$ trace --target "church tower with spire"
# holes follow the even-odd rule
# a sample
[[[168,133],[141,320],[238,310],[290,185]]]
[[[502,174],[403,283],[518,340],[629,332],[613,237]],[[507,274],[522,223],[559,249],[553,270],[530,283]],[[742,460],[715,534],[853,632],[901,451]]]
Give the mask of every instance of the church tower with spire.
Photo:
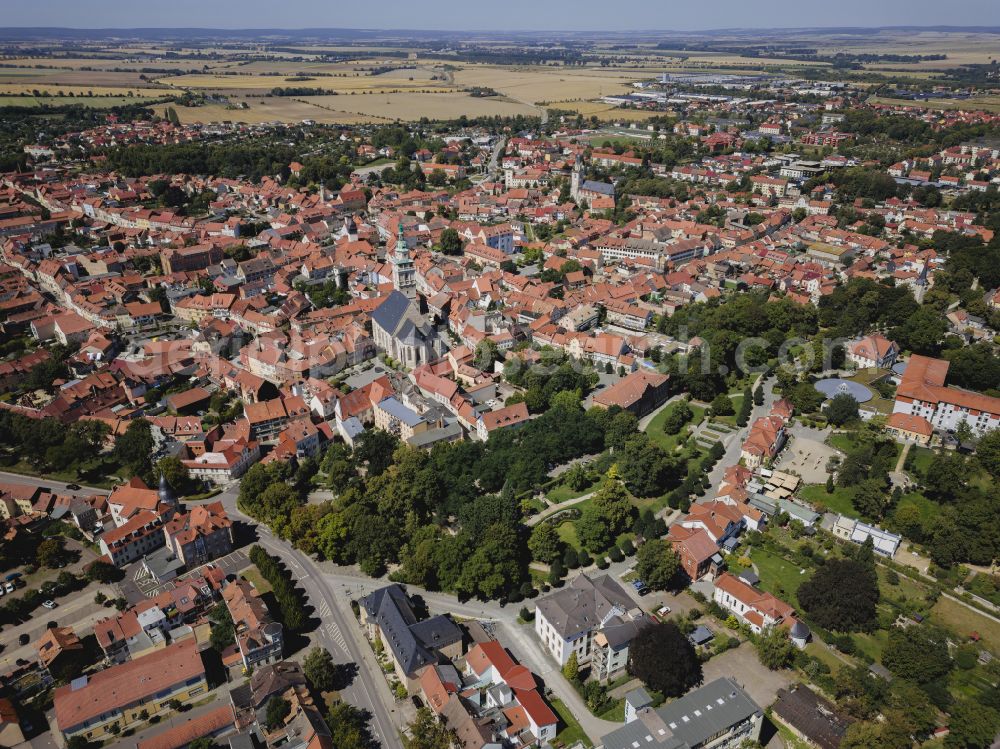
[[[414,263],[410,256],[409,249],[406,243],[402,221],[400,221],[394,251],[390,259],[392,266],[393,282],[394,288],[412,300],[416,295],[416,273]]]

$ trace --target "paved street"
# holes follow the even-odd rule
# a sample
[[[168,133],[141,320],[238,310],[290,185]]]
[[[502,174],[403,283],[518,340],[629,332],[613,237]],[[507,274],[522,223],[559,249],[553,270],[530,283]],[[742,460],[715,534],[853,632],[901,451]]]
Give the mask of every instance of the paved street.
[[[254,521],[241,513],[236,506],[238,486],[233,485],[210,501],[221,501],[230,517],[254,525],[260,534],[257,543],[283,560],[288,566],[294,580],[301,586],[321,623],[320,627],[310,635],[312,643],[327,648],[337,663],[357,663],[358,671],[353,683],[340,693],[346,701],[373,714],[370,726],[373,734],[385,749],[403,749],[399,731],[406,723],[409,713],[399,708],[351,611],[348,594],[325,581],[316,562],[273,536],[266,527],[256,525]]]
[[[74,490],[68,489],[68,483],[51,479],[0,471],[0,483],[7,483],[17,485],[40,487],[52,489],[64,494],[83,496],[91,496],[99,494],[109,494],[108,490],[93,487],[83,486]]]

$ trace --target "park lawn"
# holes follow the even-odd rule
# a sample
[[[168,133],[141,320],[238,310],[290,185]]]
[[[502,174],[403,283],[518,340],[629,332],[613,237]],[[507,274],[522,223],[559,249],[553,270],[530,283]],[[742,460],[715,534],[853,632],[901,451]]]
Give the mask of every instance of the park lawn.
[[[737,418],[743,403],[744,397],[743,393],[738,393],[736,394],[729,394],[729,397],[732,403],[734,411],[732,415],[712,417],[717,421],[720,421],[731,426],[735,426]]]
[[[855,446],[855,443],[850,434],[846,433],[832,433],[827,437],[827,442],[833,447],[843,452],[847,452]]]
[[[667,417],[679,403],[673,403],[655,416],[646,427],[646,433],[653,442],[668,452],[672,452],[677,448],[682,436],[700,423],[704,417],[706,408],[691,403],[687,403],[693,415],[691,420],[677,435],[669,435],[665,433],[663,426]]]
[[[881,663],[881,656],[887,642],[888,636],[887,630],[877,630],[873,633],[856,633],[851,636],[857,649],[857,652],[873,662],[877,662]]]
[[[880,593],[883,599],[894,601],[898,604],[902,604],[901,598],[905,597],[906,601],[911,605],[916,601],[924,598],[928,592],[928,588],[920,582],[902,574],[898,574],[899,582],[895,585],[889,584],[886,579],[889,571],[887,567],[878,564],[877,569]]]
[[[255,565],[252,565],[241,572],[242,576],[252,584],[261,595],[271,592],[273,589],[271,585],[261,574]]]
[[[991,651],[996,652],[1000,651],[1000,623],[986,617],[960,603],[945,597],[941,596],[930,612],[932,620],[936,623],[954,631],[956,635],[965,638],[974,632],[978,633],[984,643]]]
[[[546,492],[546,497],[551,503],[558,504],[568,500],[577,498],[594,490],[599,485],[596,483],[577,491],[564,484],[559,484]]]
[[[582,548],[576,533],[575,525],[575,521],[568,520],[561,523],[556,527],[557,534],[562,541],[568,546],[572,547],[578,551]]]
[[[557,699],[551,699],[551,705],[559,717],[559,721],[561,729],[556,737],[556,742],[561,743],[566,746],[573,746],[576,742],[581,741],[587,746],[593,746],[593,742],[583,730],[579,723],[561,700]]]
[[[807,654],[814,657],[821,662],[825,664],[831,669],[831,673],[834,674],[842,667],[846,664],[841,660],[828,648],[815,640],[807,644],[805,651]]]
[[[798,588],[809,576],[809,569],[803,574],[800,567],[766,550],[756,547],[751,554],[751,558],[756,567],[761,580],[760,587],[798,608],[796,592]]]
[[[919,492],[908,492],[902,496],[893,513],[897,512],[904,507],[913,506],[919,511],[921,519],[926,523],[932,523],[938,515],[940,511],[940,506]]]
[[[854,509],[851,499],[853,493],[850,488],[835,486],[832,494],[827,494],[825,484],[810,484],[800,488],[798,493],[800,498],[813,504],[822,504],[830,511],[858,518],[860,514]]]

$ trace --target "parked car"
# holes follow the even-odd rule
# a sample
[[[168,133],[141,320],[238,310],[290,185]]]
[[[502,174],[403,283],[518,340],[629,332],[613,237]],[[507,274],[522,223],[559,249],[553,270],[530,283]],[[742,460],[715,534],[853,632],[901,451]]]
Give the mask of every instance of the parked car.
[[[43,601],[42,606],[50,610],[55,608],[57,604],[53,601],[50,598],[50,600]]]
[[[649,589],[642,580],[636,580],[631,583],[640,596],[644,596],[649,593]]]
[[[14,592],[15,586],[13,582],[7,581],[9,582],[4,583],[4,589],[6,593]]]
[[[19,636],[18,641],[20,646],[25,646],[29,644],[30,640],[30,636],[26,633],[23,633]]]
[[[666,605],[658,609],[657,613],[660,617],[664,617],[671,613],[671,607]]]
[[[80,485],[73,483],[71,483],[66,485],[67,489],[76,491],[81,489]]]

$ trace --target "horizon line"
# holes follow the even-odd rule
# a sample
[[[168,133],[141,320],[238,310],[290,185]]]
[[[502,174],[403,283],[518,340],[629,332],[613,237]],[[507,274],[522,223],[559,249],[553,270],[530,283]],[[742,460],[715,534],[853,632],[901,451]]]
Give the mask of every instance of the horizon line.
[[[497,35],[508,34],[577,34],[581,33],[636,34],[691,33],[698,34],[749,31],[799,31],[826,32],[833,31],[932,30],[948,32],[975,32],[989,34],[1000,34],[1000,26],[937,24],[898,24],[869,26],[857,25],[762,26],[745,26],[690,29],[595,29],[493,29],[461,28],[444,29],[440,28],[388,28],[357,26],[293,27],[261,26],[236,27],[214,26],[66,26],[8,25],[0,34],[1,39],[5,31],[75,31],[107,32],[184,31],[257,32],[310,32],[319,33],[335,31],[375,32],[384,33],[473,33]]]

